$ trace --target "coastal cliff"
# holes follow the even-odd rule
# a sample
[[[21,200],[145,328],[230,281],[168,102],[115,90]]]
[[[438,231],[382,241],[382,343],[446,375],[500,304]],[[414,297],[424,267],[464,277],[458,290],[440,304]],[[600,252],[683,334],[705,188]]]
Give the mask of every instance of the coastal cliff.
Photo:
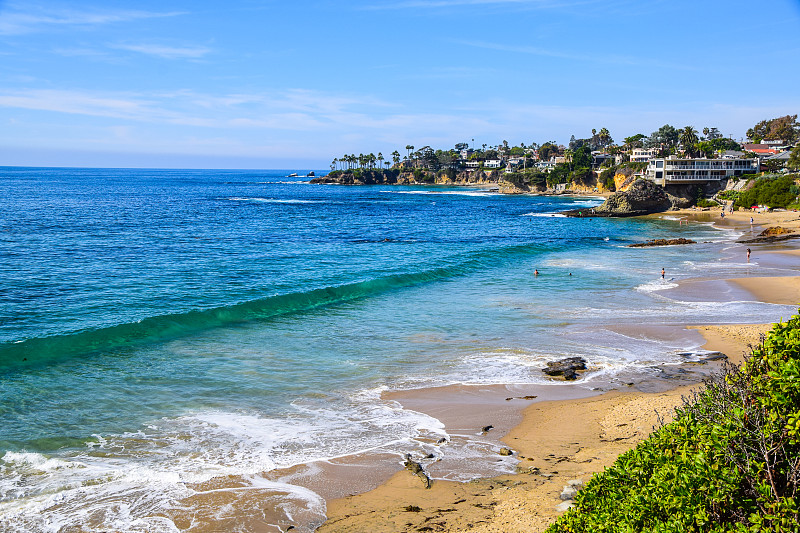
[[[332,172],[327,175],[314,178],[309,183],[316,184],[360,185],[433,185],[496,186],[501,194],[593,194],[610,192],[599,181],[596,174],[592,172],[582,181],[568,184],[568,188],[553,189],[549,187],[543,177],[539,182],[528,181],[519,173],[507,173],[498,169],[489,171],[479,170],[457,172],[451,169],[435,171],[419,169],[358,169]]]
[[[419,169],[409,170],[394,169],[380,170],[369,170],[358,169],[343,171],[334,171],[325,176],[316,177],[309,182],[313,184],[366,185],[432,185],[497,185],[501,178],[501,171],[495,170],[488,173],[481,170],[456,172],[452,170],[431,171]]]

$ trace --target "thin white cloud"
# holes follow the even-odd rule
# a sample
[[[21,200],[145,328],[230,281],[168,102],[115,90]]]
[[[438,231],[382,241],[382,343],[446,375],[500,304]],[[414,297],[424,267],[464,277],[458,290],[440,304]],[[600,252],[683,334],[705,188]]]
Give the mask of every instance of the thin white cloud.
[[[10,3],[4,8],[0,7],[0,35],[20,35],[44,31],[58,27],[79,26],[95,26],[146,19],[178,16],[183,12],[151,12],[136,10],[86,10],[68,9],[34,4]]]
[[[136,45],[128,44],[119,44],[115,45],[111,45],[112,48],[145,54],[166,59],[198,59],[210,53],[210,49],[203,47],[174,47],[150,44],[140,44]]]
[[[568,60],[637,67],[650,67],[669,68],[681,70],[699,70],[695,66],[687,64],[677,64],[667,63],[652,59],[646,59],[605,53],[599,54],[573,54],[556,50],[524,45],[511,45],[479,41],[454,40],[453,43],[465,46],[544,57],[549,57]]]

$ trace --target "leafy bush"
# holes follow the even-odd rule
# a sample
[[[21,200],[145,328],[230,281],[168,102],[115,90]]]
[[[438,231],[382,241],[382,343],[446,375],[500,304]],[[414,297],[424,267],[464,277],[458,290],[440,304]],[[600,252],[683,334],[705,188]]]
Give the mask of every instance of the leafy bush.
[[[518,186],[526,185],[544,188],[546,184],[547,175],[543,171],[536,169],[531,170],[527,170],[523,172],[517,172],[505,173],[503,176],[504,179]]]
[[[550,533],[583,532],[693,532],[800,531],[799,493],[800,485],[800,317],[795,316],[787,324],[776,324],[742,367],[727,366],[722,374],[706,382],[706,388],[689,399],[677,411],[675,420],[657,430],[634,449],[624,454],[609,468],[594,477],[578,495],[576,505],[546,531]]]
[[[795,202],[797,194],[792,192],[797,190],[794,186],[794,180],[796,176],[787,175],[776,177],[764,177],[756,180],[754,186],[750,189],[741,193],[737,201],[737,206],[748,208],[754,205],[764,205],[774,208],[784,208],[788,205]]]
[[[739,192],[737,191],[731,190],[727,190],[725,191],[721,191],[721,192],[717,194],[717,197],[724,200],[735,200],[739,197]]]
[[[569,170],[569,166],[565,164],[559,163],[551,170],[546,179],[548,185],[552,187],[553,185],[560,184],[568,182]]]
[[[718,207],[720,204],[712,200],[710,200],[705,198],[701,198],[697,200],[696,205],[699,207],[706,207],[710,208],[711,207]]]

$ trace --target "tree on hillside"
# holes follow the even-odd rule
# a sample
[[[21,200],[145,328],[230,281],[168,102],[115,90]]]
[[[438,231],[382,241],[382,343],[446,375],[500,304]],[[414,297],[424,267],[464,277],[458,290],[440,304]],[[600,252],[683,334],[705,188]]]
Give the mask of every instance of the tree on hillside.
[[[540,146],[538,153],[539,153],[539,159],[543,161],[549,160],[553,155],[557,155],[559,151],[557,146],[552,142],[546,142]]]
[[[588,140],[588,144],[592,150],[597,150],[606,148],[613,143],[613,139],[611,138],[609,130],[604,127],[597,131],[596,129],[592,129],[592,137]]]
[[[411,155],[410,156],[412,149],[413,151],[415,147],[412,145],[406,145],[406,147],[405,147],[408,153],[408,159],[410,159]]]
[[[395,164],[399,164],[400,160],[400,153],[396,150],[392,152],[392,159],[394,163]]]
[[[761,121],[752,128],[748,129],[746,133],[747,137],[755,142],[759,142],[763,140],[782,140],[791,143],[795,142],[800,136],[800,125],[797,121],[798,115],[796,114]]]
[[[639,133],[632,136],[624,138],[624,146],[626,149],[641,148],[644,146],[644,142],[647,140],[647,136],[643,134]]]
[[[573,151],[572,156],[572,169],[574,170],[591,168],[592,164],[592,157],[591,150],[589,146],[584,145]]]
[[[650,135],[647,139],[645,146],[649,148],[656,148],[660,149],[662,153],[668,153],[678,142],[679,134],[677,129],[670,125],[666,124]]]
[[[691,126],[687,126],[680,132],[679,139],[681,144],[686,154],[690,157],[694,156],[695,149],[695,145],[699,140],[697,135],[697,131]]]
[[[787,162],[787,168],[794,170],[800,170],[800,142],[790,151],[790,156]]]

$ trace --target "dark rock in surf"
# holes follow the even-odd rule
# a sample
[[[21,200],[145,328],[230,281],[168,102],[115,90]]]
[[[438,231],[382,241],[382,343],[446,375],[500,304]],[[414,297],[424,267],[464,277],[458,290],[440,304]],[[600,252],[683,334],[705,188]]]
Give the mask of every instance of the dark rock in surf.
[[[431,488],[432,482],[430,478],[424,470],[421,464],[417,462],[412,459],[410,454],[406,454],[406,460],[404,463],[405,468],[413,474],[417,476],[422,480],[424,484],[426,489]]]
[[[637,243],[628,245],[627,247],[639,248],[646,247],[664,246],[673,245],[694,244],[697,242],[692,240],[684,238],[675,238],[673,239],[655,239],[643,242],[644,243]]]
[[[544,373],[551,376],[563,376],[565,380],[574,380],[579,377],[576,371],[581,371],[586,369],[586,360],[581,357],[570,357],[556,361],[547,362],[547,367],[543,371]]]

